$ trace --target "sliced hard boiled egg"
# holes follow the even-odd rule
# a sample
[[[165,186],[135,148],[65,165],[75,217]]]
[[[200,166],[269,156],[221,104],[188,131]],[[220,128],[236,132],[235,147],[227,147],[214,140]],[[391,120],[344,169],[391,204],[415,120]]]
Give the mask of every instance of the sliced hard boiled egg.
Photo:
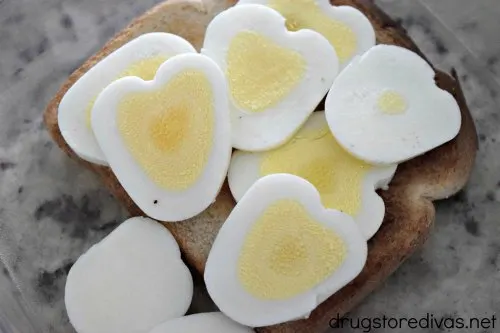
[[[132,199],[148,216],[163,221],[178,221],[190,218],[201,212],[214,201],[225,179],[231,155],[231,136],[226,83],[220,68],[208,57],[197,54],[182,54],[171,58],[162,65],[153,81],[144,81],[135,77],[124,78],[113,83],[105,89],[96,101],[92,114],[92,126],[98,142],[118,180]]]
[[[170,57],[183,53],[195,53],[196,51],[190,43],[178,36],[166,33],[149,33],[141,36],[124,45],[99,62],[86,73],[69,89],[60,102],[58,113],[58,123],[62,136],[76,154],[87,161],[107,166],[107,162],[99,146],[96,141],[90,125],[90,115],[96,99],[99,94],[107,85],[120,78],[130,76],[138,76],[145,80],[152,80],[159,66]]]
[[[310,29],[318,32],[328,39],[328,40],[335,49],[340,63],[340,67],[344,68],[355,56],[363,53],[374,45],[376,41],[374,29],[367,17],[362,12],[351,6],[332,6],[329,0],[240,0],[237,4],[257,4],[266,5],[280,12],[286,19],[286,26],[291,31],[296,31],[302,29]]]
[[[148,333],[201,333],[199,332],[208,333],[253,333],[254,331],[235,322],[228,318],[220,312],[214,312],[210,313],[205,313],[195,314],[168,321],[156,327]]]
[[[264,152],[256,153],[237,151],[233,155],[228,174],[229,185],[234,198],[239,201],[256,180],[264,176],[277,173],[287,173],[302,177],[314,185],[321,195],[321,202],[327,208],[336,209],[353,216],[359,227],[367,239],[371,238],[377,231],[382,223],[385,212],[385,206],[383,201],[374,190],[387,187],[396,170],[396,165],[377,167],[357,159],[348,153],[336,142],[329,129],[323,112],[314,112],[305,124],[290,141],[276,149]]]
[[[259,179],[244,195],[233,210],[217,236],[207,260],[204,278],[210,296],[222,312],[235,321],[250,327],[268,326],[306,317],[321,303],[356,277],[364,266],[367,255],[367,243],[354,220],[348,215],[336,210],[326,209],[322,206],[319,194],[313,185],[300,177],[288,174],[274,174]]]
[[[332,86],[325,103],[326,119],[333,134],[341,146],[358,158],[374,164],[393,164],[400,163],[429,151],[451,140],[457,135],[461,125],[461,116],[459,106],[451,94],[437,87],[434,81],[434,71],[426,61],[407,49],[390,45],[377,45],[352,62],[338,77]]]
[[[324,37],[311,30],[303,30],[296,32],[289,32],[285,26],[285,19],[276,11],[263,5],[239,5],[231,8],[221,13],[212,20],[207,29],[202,52],[216,61],[224,72],[228,82],[233,140],[233,147],[250,151],[260,151],[270,149],[280,145],[290,138],[306,120],[325,95],[338,72],[338,60],[334,49]]]
[[[148,218],[135,217],[124,222],[99,243],[93,246],[75,262],[68,275],[65,290],[65,304],[70,321],[78,333],[146,333],[164,321],[182,316],[185,314],[191,302],[193,291],[193,282],[190,272],[182,260],[179,248],[174,238],[164,226]]]

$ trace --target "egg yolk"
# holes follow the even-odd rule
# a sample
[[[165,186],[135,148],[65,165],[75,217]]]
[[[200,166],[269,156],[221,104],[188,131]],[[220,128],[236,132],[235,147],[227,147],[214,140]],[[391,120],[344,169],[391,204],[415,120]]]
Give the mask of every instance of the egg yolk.
[[[118,105],[117,122],[119,131],[131,154],[149,177],[159,186],[168,190],[185,190],[197,181],[201,175],[208,161],[211,152],[214,129],[214,112],[212,88],[204,73],[194,70],[184,70],[175,75],[170,81],[157,90],[149,92],[137,92],[128,94]]]
[[[312,288],[323,281],[340,267],[346,256],[346,247],[342,238],[336,233],[312,218],[303,205],[297,201],[289,199],[276,201],[267,208],[251,228],[244,242],[238,263],[238,279],[247,292],[258,298],[268,300],[281,300],[293,297]]]
[[[164,55],[160,55],[155,57],[145,58],[133,63],[127,68],[119,75],[117,76],[116,80],[129,76],[136,76],[141,78],[146,81],[153,80],[159,67],[169,58]],[[85,110],[86,118],[86,124],[88,128],[91,128],[91,112],[95,103],[97,96],[87,105]]]
[[[316,0],[269,0],[269,6],[282,14],[286,19],[287,28],[292,31],[296,31],[302,29],[308,29],[315,30],[329,40],[330,44],[334,47],[341,63],[343,63],[349,59],[355,54],[357,46],[357,38],[353,30],[347,25],[341,21],[333,20],[322,12],[321,8],[317,5]]]
[[[362,186],[365,175],[371,166],[357,159],[348,153],[339,145],[326,126],[316,129],[302,129],[286,144],[276,149],[263,153],[260,166],[260,176],[278,173],[287,173],[296,175],[305,179],[314,185],[321,195],[322,204],[326,207],[339,210],[352,216],[356,215],[360,209],[362,197]]]
[[[270,39],[255,32],[245,31],[237,34],[231,41],[227,55],[227,74],[229,86],[233,100],[238,107],[249,112],[261,112],[277,104],[290,93],[293,88],[300,82],[306,71],[306,63],[303,57],[296,51],[282,47]]]
[[[379,110],[383,113],[391,115],[402,114],[407,110],[407,104],[404,97],[399,93],[395,91],[389,90],[391,91],[386,91],[382,93],[379,97],[377,101],[377,106]]]

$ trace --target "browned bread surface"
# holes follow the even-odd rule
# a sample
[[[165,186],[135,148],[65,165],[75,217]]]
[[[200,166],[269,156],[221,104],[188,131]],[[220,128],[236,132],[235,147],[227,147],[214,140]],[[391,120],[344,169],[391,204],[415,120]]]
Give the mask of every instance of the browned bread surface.
[[[369,243],[369,256],[363,271],[354,281],[331,297],[317,308],[309,319],[258,329],[265,333],[322,332],[327,328],[330,320],[349,311],[391,274],[408,256],[426,240],[434,220],[435,211],[432,201],[445,198],[455,193],[464,186],[472,169],[477,148],[476,131],[456,75],[450,76],[436,70],[436,81],[439,87],[451,93],[459,103],[462,115],[462,124],[459,135],[448,143],[424,155],[409,161],[399,166],[389,190],[380,192],[386,204],[386,214],[382,227]],[[135,205],[121,186],[109,168],[91,164],[77,157],[65,142],[60,133],[57,121],[58,106],[65,93],[83,74],[104,57],[135,37],[145,33],[159,31],[174,33],[183,37],[199,49],[203,41],[206,26],[216,14],[234,4],[235,0],[171,0],[157,6],[137,19],[105,45],[101,51],[91,58],[72,74],[47,107],[44,118],[47,127],[54,140],[69,156],[100,175],[104,183],[127,208],[131,215],[143,215],[140,209]],[[187,221],[165,224],[177,240],[188,263],[203,274],[207,256],[218,231],[235,204],[226,183],[215,203],[201,214]],[[352,5],[365,13],[375,27],[378,43],[399,45],[412,50],[423,56],[416,46],[401,28],[369,0],[332,0],[334,5]]]

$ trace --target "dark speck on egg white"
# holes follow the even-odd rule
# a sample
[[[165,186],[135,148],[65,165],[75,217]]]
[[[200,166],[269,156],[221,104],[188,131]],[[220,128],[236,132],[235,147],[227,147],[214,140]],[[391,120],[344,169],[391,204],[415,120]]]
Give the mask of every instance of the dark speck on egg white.
[[[474,217],[470,217],[466,220],[465,224],[465,228],[468,233],[472,235],[477,237],[480,233],[479,226],[478,222],[476,221]]]
[[[483,142],[486,140],[486,136],[483,134],[479,134],[479,139],[482,143]]]

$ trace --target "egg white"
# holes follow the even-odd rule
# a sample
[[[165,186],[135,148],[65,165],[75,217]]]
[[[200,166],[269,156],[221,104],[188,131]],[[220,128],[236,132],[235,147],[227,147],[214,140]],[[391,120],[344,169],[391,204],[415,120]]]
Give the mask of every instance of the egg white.
[[[360,55],[376,44],[376,38],[374,28],[366,16],[359,10],[351,6],[333,6],[329,0],[313,0],[313,1],[323,14],[333,20],[344,24],[351,29],[356,37],[356,46],[353,54],[343,61],[340,61],[340,69],[344,68],[358,55]],[[269,5],[273,4],[271,0],[239,0],[237,5],[254,4]],[[337,55],[339,53],[337,49],[338,45],[332,45],[337,51]],[[304,0],[293,0],[299,2]],[[311,26],[307,28],[314,30]]]
[[[364,266],[367,255],[367,242],[358,227],[351,217],[338,211],[324,208],[320,202],[320,197],[314,186],[302,178],[287,174],[274,174],[259,179],[244,195],[233,210],[219,232],[211,250],[206,265],[204,277],[207,289],[212,299],[222,312],[235,321],[250,327],[259,327],[277,324],[297,319],[306,318],[320,304],[356,277],[361,271]],[[298,201],[317,222],[338,234],[344,242],[347,249],[347,254],[340,267],[324,280],[309,290],[287,299],[273,300],[265,300],[255,297],[244,289],[236,274],[238,259],[247,235],[253,225],[269,205],[281,199],[290,199]]]
[[[125,190],[144,213],[153,218],[163,221],[175,222],[190,218],[202,212],[214,201],[225,179],[231,156],[231,131],[228,107],[226,83],[223,74],[217,65],[207,57],[199,54],[181,54],[167,60],[159,69],[154,81],[144,81],[135,77],[123,78],[113,83],[104,90],[97,100],[92,113],[92,126],[98,142],[101,147],[112,170]],[[117,110],[119,102],[127,95],[134,92],[152,92],[169,82],[173,76],[185,69],[200,71],[204,74],[210,83],[213,95],[214,119],[214,131],[211,144],[211,151],[207,162],[200,177],[195,183],[185,190],[167,190],[159,186],[151,179],[133,157],[120,134],[117,125]]]
[[[383,221],[385,214],[385,204],[375,190],[387,188],[395,173],[398,165],[390,165],[386,166],[373,166],[365,175],[362,182],[360,208],[357,214],[353,216],[360,229],[368,240],[378,231]],[[261,161],[267,152],[256,153],[237,151],[233,153],[228,173],[228,181],[231,192],[237,202],[241,199],[246,192],[256,181],[262,177],[260,171]],[[324,113],[319,111],[313,113],[304,125],[297,133],[297,135],[304,131],[320,129],[327,125]],[[293,161],[283,161],[283,168],[285,169],[289,163],[293,163]],[[303,159],[305,156],[297,156],[296,159]],[[311,146],[313,149],[314,142]],[[284,146],[275,149],[280,149]]]
[[[63,137],[73,151],[81,158],[95,164],[108,165],[105,157],[99,146],[91,129],[87,125],[87,119],[86,108],[101,92],[104,88],[117,79],[117,77],[131,65],[141,60],[157,56],[169,57],[183,53],[197,53],[192,45],[181,37],[167,33],[154,32],[142,35],[119,48],[95,65],[79,79],[75,83],[66,93],[61,100],[58,111],[58,125]]]
[[[164,321],[184,315],[190,305],[193,293],[193,282],[190,271],[182,261],[179,248],[174,238],[164,226],[148,218],[134,217],[124,222],[100,242],[94,245],[75,262],[68,275],[65,288],[65,305],[71,323],[78,333],[145,333]]]
[[[253,333],[253,330],[236,323],[224,315],[220,312],[213,312],[209,313],[204,313],[194,314],[176,319],[170,320],[156,327],[148,333],[201,333],[199,332],[207,333]]]
[[[435,74],[431,66],[414,52],[397,46],[387,45],[377,45],[355,60],[337,77],[328,94],[325,105],[326,118],[333,134],[340,144],[353,155],[372,164],[398,164],[425,153],[453,139],[458,133],[461,123],[461,116],[459,106],[452,95],[436,86],[434,79]],[[379,110],[377,102],[381,95],[389,91],[396,91],[406,105],[406,110],[399,114],[385,114]]]
[[[257,113],[251,113],[237,106],[230,91],[230,101],[231,121],[233,132],[232,139],[233,147],[243,150],[252,151],[261,151],[271,149],[285,142],[306,120],[325,95],[332,83],[338,72],[338,59],[334,49],[324,37],[311,30],[303,30],[296,32],[289,32],[285,26],[285,20],[276,10],[260,5],[239,5],[226,10],[214,18],[207,28],[203,47],[201,52],[214,60],[226,74],[227,67],[227,53],[229,45],[234,37],[239,33],[248,31],[255,32],[270,39],[279,46],[298,52],[305,59],[307,66],[306,71],[297,85],[292,89],[290,93],[277,104]]]

